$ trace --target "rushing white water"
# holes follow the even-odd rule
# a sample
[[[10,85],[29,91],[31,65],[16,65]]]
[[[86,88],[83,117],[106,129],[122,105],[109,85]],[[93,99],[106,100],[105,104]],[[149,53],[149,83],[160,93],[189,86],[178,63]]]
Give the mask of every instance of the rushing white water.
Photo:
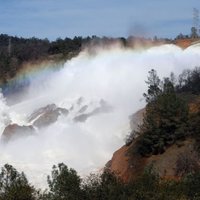
[[[4,127],[11,121],[20,125],[27,124],[27,116],[36,109],[54,102],[58,106],[69,109],[76,102],[78,98],[83,97],[84,105],[88,105],[91,110],[100,99],[104,99],[107,103],[113,107],[113,112],[101,113],[88,118],[85,122],[79,123],[72,121],[75,111],[71,112],[67,118],[59,117],[57,122],[39,131],[35,135],[11,141],[8,144],[0,146],[0,164],[10,163],[20,171],[23,170],[27,175],[30,181],[37,186],[45,186],[46,176],[50,173],[52,165],[63,162],[69,166],[74,168],[80,173],[84,175],[92,171],[101,169],[112,156],[113,152],[124,143],[124,138],[129,130],[129,115],[130,115],[145,105],[142,95],[146,89],[145,81],[149,70],[154,68],[161,77],[169,75],[172,70],[175,74],[179,74],[184,69],[200,66],[200,47],[196,46],[183,50],[173,45],[165,45],[145,50],[126,50],[119,48],[115,48],[107,50],[100,50],[94,55],[89,55],[84,51],[77,57],[65,63],[64,67],[59,71],[50,73],[35,80],[31,80],[31,84],[26,94],[23,94],[23,100],[11,106],[6,106],[6,100],[1,95],[0,106],[0,127],[2,132]]]

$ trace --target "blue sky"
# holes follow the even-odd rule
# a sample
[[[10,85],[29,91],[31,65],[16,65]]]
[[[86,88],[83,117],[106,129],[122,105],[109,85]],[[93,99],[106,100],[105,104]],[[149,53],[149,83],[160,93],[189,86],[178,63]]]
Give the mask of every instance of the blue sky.
[[[5,33],[11,35],[15,35],[25,37],[32,37],[47,38],[53,40],[59,37],[63,38],[67,37],[95,35],[99,36],[126,37],[129,35],[140,35],[150,37],[156,35],[160,37],[173,37],[180,33],[188,34],[192,25],[192,17],[193,7],[200,9],[200,0],[119,0],[0,0],[0,33]]]

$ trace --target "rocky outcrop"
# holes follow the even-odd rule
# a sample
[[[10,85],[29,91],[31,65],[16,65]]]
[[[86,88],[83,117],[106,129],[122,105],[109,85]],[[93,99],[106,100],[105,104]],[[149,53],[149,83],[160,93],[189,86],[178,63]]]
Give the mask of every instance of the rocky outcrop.
[[[21,126],[17,124],[12,124],[12,122],[8,122],[11,123],[7,125],[3,132],[1,140],[5,142],[7,142],[12,139],[25,136],[32,135],[36,131],[39,129],[45,128],[45,127],[49,126],[57,121],[59,116],[70,117],[67,119],[75,121],[76,122],[85,122],[89,117],[103,113],[107,113],[112,111],[112,108],[106,101],[102,100],[95,102],[88,102],[86,103],[83,97],[80,97],[75,103],[71,105],[71,108],[67,109],[59,107],[54,104],[50,104],[44,107],[42,107],[34,111],[27,119],[27,125],[25,126]]]
[[[12,139],[15,139],[27,136],[32,135],[35,133],[35,128],[34,130],[33,126],[21,126],[17,124],[11,124],[7,126],[4,130],[2,134],[1,139],[3,142],[7,142]]]
[[[2,134],[1,139],[4,142],[8,142],[11,140],[18,138],[20,138],[31,135],[35,133],[35,128],[40,129],[50,125],[56,122],[59,116],[62,115],[67,116],[68,114],[68,110],[66,109],[57,107],[55,104],[51,104],[37,110],[31,114],[28,118],[28,124],[32,124],[31,125],[23,126],[21,126],[17,124],[10,124],[6,126]]]
[[[80,113],[84,113],[88,108],[88,105],[83,105],[85,106],[82,106],[78,112]]]
[[[68,110],[66,109],[57,107],[55,104],[51,104],[44,107],[43,107],[37,110],[29,116],[28,120],[28,122],[34,124],[32,125],[38,128],[42,128],[48,126],[53,123],[57,121],[57,120],[60,115],[64,115],[67,116],[68,114]]]
[[[101,100],[99,104],[100,104],[99,106],[90,112],[87,113],[79,114],[75,117],[74,116],[74,121],[77,122],[84,122],[89,118],[92,116],[104,113],[108,113],[112,111],[113,108],[105,101],[103,100]],[[79,113],[81,113],[87,110],[88,106],[83,106],[79,111]]]

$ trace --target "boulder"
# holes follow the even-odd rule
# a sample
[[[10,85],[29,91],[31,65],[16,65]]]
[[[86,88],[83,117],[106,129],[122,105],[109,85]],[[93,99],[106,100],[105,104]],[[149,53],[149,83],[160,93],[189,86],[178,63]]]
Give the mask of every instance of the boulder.
[[[67,109],[57,107],[55,104],[51,104],[44,107],[43,107],[37,110],[31,114],[28,118],[29,123],[30,123],[34,124],[32,125],[38,128],[42,128],[50,125],[57,121],[57,120],[60,115],[64,115],[67,116],[69,112]]]
[[[100,100],[99,105],[99,106],[90,112],[77,115],[78,116],[74,117],[74,121],[77,122],[85,122],[89,117],[100,114],[104,113],[108,113],[112,111],[113,110],[112,106],[109,105],[106,101],[102,100]],[[79,113],[81,113],[87,110],[88,106],[83,106],[79,111]]]
[[[7,142],[11,140],[11,139],[15,139],[27,136],[33,135],[35,132],[35,128],[34,130],[33,126],[21,126],[17,124],[11,124],[7,126],[4,130],[2,134],[1,139],[2,141]]]

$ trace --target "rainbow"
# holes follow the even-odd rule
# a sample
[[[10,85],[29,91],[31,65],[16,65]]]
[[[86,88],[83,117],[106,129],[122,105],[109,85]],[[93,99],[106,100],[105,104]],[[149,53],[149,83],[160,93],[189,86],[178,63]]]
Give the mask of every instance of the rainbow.
[[[58,62],[50,60],[51,61],[39,61],[32,63],[34,62],[27,62],[22,65],[21,68],[13,78],[9,80],[5,83],[0,83],[1,92],[2,92],[4,96],[6,96],[16,92],[19,92],[25,88],[30,85],[31,80],[34,80],[38,78],[39,77],[46,77],[54,72],[58,70],[64,66],[65,61],[58,61]]]

